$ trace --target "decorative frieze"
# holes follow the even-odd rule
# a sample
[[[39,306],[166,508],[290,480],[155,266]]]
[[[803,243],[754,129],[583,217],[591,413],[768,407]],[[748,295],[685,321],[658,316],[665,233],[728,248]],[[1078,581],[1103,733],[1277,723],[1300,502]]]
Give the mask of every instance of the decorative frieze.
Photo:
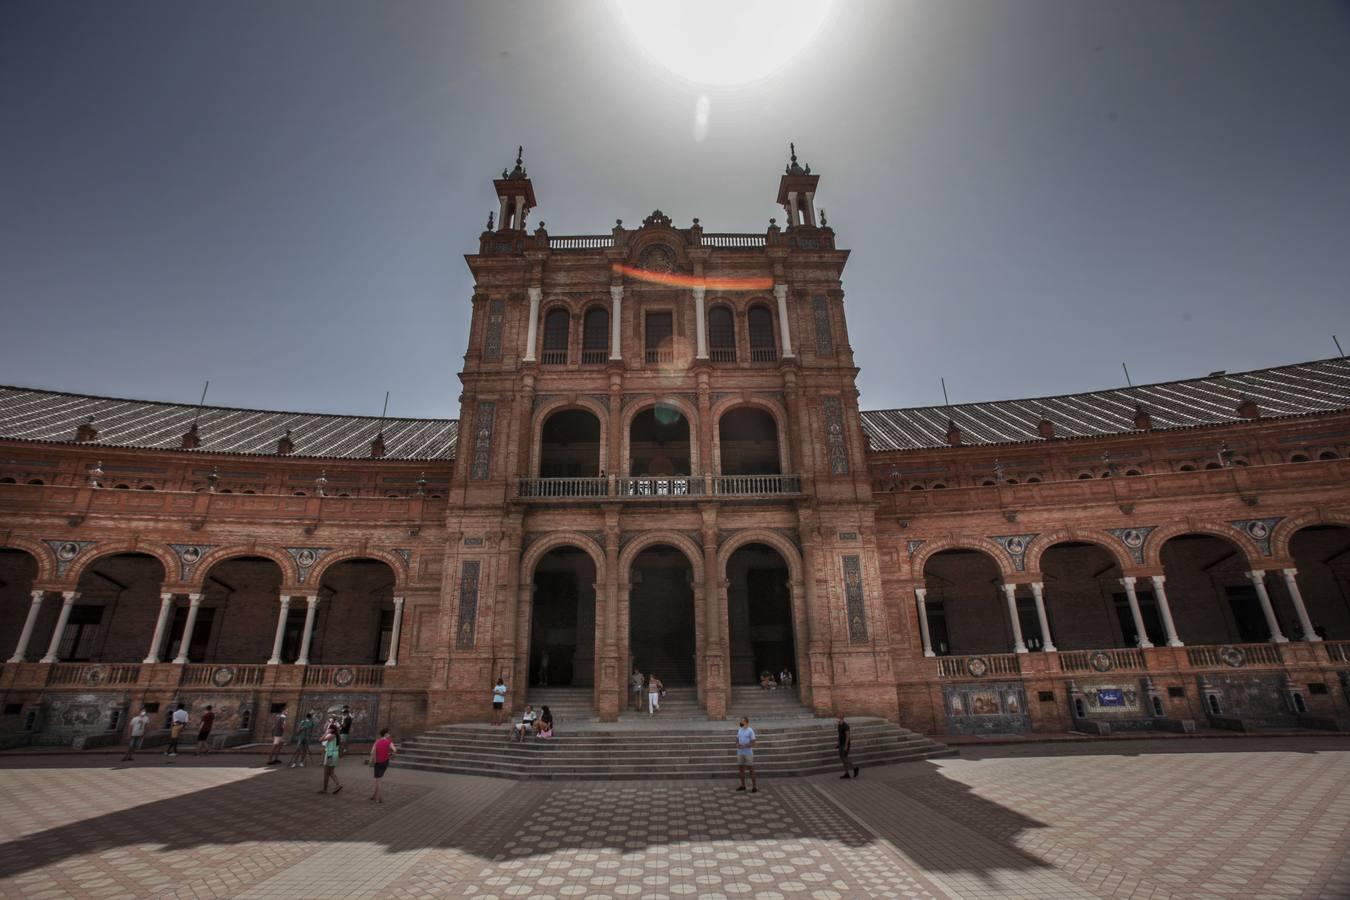
[[[457,649],[472,649],[476,641],[476,624],[478,608],[479,582],[481,564],[480,560],[466,560],[462,562],[459,593],[456,641]]]
[[[865,643],[868,639],[868,633],[861,561],[861,556],[854,554],[842,557],[842,565],[848,622],[849,643]]]
[[[190,580],[197,565],[201,559],[218,545],[211,545],[168,544],[178,557],[180,568],[179,580],[185,582]]]
[[[1275,527],[1284,517],[1280,516],[1255,519],[1235,520],[1229,523],[1242,531],[1255,542],[1263,555],[1269,557],[1272,551],[1271,544],[1272,533]]]
[[[1038,533],[1030,533],[1014,535],[994,536],[990,538],[997,543],[1008,555],[1017,571],[1025,571],[1025,559],[1027,548]]]
[[[824,296],[818,295],[812,298],[812,313],[814,323],[817,355],[823,357],[832,356],[834,352],[830,323],[828,305]]]
[[[478,401],[474,418],[474,439],[469,476],[470,480],[477,481],[487,480],[490,476],[492,443],[495,419],[496,403],[492,401]]]
[[[488,311],[487,331],[484,349],[484,360],[490,362],[499,362],[502,357],[502,342],[506,305],[505,300],[501,298],[490,300]]]
[[[1157,528],[1157,526],[1138,526],[1134,527],[1106,529],[1107,533],[1113,536],[1125,546],[1136,563],[1142,565],[1144,561],[1144,547],[1149,534]]]
[[[827,455],[832,475],[845,475],[849,473],[849,466],[844,434],[843,412],[841,398],[834,396],[822,397],[822,408],[825,422]]]

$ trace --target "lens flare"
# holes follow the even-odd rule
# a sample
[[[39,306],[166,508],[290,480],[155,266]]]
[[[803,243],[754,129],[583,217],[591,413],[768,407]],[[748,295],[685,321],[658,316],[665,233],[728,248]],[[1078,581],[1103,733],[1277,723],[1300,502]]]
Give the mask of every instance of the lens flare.
[[[671,287],[684,288],[702,287],[719,291],[744,291],[767,290],[773,288],[773,279],[769,277],[711,277],[655,272],[631,266],[616,263],[613,267],[614,272],[641,282]]]

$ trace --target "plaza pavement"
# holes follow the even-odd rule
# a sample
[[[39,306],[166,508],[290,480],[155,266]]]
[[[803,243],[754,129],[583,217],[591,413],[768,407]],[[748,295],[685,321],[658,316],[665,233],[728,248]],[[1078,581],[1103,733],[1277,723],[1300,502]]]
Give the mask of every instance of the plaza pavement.
[[[758,794],[735,793],[733,782],[515,782],[391,769],[385,805],[369,803],[370,772],[353,756],[339,767],[346,789],[337,796],[317,794],[320,771],[261,767],[259,757],[231,754],[167,765],[154,753],[127,764],[103,754],[0,754],[0,897],[430,897],[944,898],[1350,898],[1350,739],[1312,737],[962,747],[962,757],[865,770],[860,781],[824,777],[764,781]]]

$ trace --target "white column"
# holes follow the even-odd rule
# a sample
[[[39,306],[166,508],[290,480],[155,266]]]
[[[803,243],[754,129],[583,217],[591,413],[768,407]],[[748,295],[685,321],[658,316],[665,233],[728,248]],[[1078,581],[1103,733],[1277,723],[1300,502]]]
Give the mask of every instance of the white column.
[[[789,210],[789,226],[795,226],[799,224],[799,211],[798,196],[797,192],[793,191],[788,193]]]
[[[498,228],[505,230],[508,226],[508,198],[502,195],[499,199],[500,203],[499,208]]]
[[[516,195],[515,200],[514,229],[523,231],[525,228],[525,211],[524,207],[525,199],[524,195]]]
[[[161,650],[173,605],[174,593],[161,593],[161,604],[151,642],[147,655],[143,662],[149,664],[159,663]]]
[[[696,322],[696,359],[708,359],[705,308],[705,298],[706,288],[702,286],[697,286],[692,289],[695,302]]]
[[[611,337],[610,360],[622,360],[621,340],[622,330],[621,322],[622,318],[623,285],[610,285],[612,303],[611,316]]]
[[[1126,576],[1121,579],[1121,583],[1125,590],[1133,622],[1136,629],[1137,646],[1142,649],[1152,648],[1154,645],[1149,641],[1138,602],[1135,586],[1136,576]]]
[[[916,596],[920,632],[923,648],[923,654],[926,658],[935,656],[931,644],[930,628],[927,616],[926,603],[926,587],[916,587],[914,591]]]
[[[397,664],[397,657],[398,653],[405,598],[401,596],[395,596],[393,599],[395,607],[388,659],[384,665],[394,668]]]
[[[45,595],[45,591],[33,590],[31,594],[30,608],[26,618],[16,647],[13,655],[7,662],[16,663],[24,662],[27,650]]]
[[[527,331],[527,345],[523,361],[532,363],[536,358],[536,349],[539,313],[542,291],[541,287],[529,287],[528,291],[529,303],[529,315]]]
[[[1271,634],[1270,641],[1274,643],[1281,643],[1288,642],[1288,638],[1282,633],[1275,615],[1264,581],[1265,570],[1249,571],[1248,577],[1256,591]]]
[[[1043,597],[1043,582],[1032,582],[1031,585],[1035,606],[1042,635],[1043,647],[1044,652],[1057,652],[1052,639]]]
[[[1015,592],[1017,585],[1004,583],[1001,587],[1005,595],[1014,638],[1014,653],[1027,653],[1018,615]]]
[[[1158,605],[1159,611],[1163,621],[1168,646],[1175,647],[1183,646],[1183,642],[1179,638],[1174,623],[1165,589],[1165,575],[1152,575],[1150,578],[1153,586],[1155,599]]]
[[[189,664],[189,650],[202,598],[202,593],[193,593],[189,595],[189,606],[182,635],[180,641],[179,651],[173,662],[177,664]]]
[[[282,594],[279,599],[280,606],[277,624],[275,631],[273,647],[271,657],[268,661],[268,665],[278,665],[282,662],[281,655],[286,625],[289,615],[291,596]]]
[[[67,625],[71,609],[79,595],[77,591],[62,591],[63,604],[53,632],[47,653],[39,660],[44,663],[54,663],[58,661],[57,654],[64,631]]]
[[[813,227],[816,225],[813,200],[814,196],[814,192],[808,191],[804,193],[805,199],[804,212],[805,224]]]
[[[1296,578],[1298,569],[1292,567],[1282,569],[1281,572],[1304,634],[1304,640],[1312,642],[1323,640],[1315,634],[1312,623],[1309,617]]]
[[[774,291],[777,302],[782,348],[784,358],[790,358],[794,356],[791,343],[787,304],[787,295],[788,287],[784,284],[775,284]]]
[[[313,631],[313,627],[320,598],[316,595],[312,595],[307,598],[307,608],[301,648],[299,657],[296,662],[297,665],[308,665]]]

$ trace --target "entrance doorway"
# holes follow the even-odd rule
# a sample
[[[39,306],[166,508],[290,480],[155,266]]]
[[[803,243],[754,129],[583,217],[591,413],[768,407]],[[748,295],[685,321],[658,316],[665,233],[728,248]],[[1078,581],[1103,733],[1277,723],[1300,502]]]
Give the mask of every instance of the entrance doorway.
[[[578,547],[563,546],[551,550],[540,559],[534,570],[534,589],[531,617],[528,681],[531,685],[566,686],[589,686],[594,684],[595,608],[595,566],[590,556]]]
[[[754,543],[738,548],[727,561],[728,595],[728,634],[731,658],[730,671],[732,684],[758,684],[762,673],[767,671],[777,678],[784,669],[798,677],[795,648],[788,566],[779,553],[768,545]]]
[[[692,567],[684,554],[674,547],[659,545],[642,550],[631,565],[629,610],[631,663],[646,674],[655,673],[666,686],[695,685],[697,669]]]

